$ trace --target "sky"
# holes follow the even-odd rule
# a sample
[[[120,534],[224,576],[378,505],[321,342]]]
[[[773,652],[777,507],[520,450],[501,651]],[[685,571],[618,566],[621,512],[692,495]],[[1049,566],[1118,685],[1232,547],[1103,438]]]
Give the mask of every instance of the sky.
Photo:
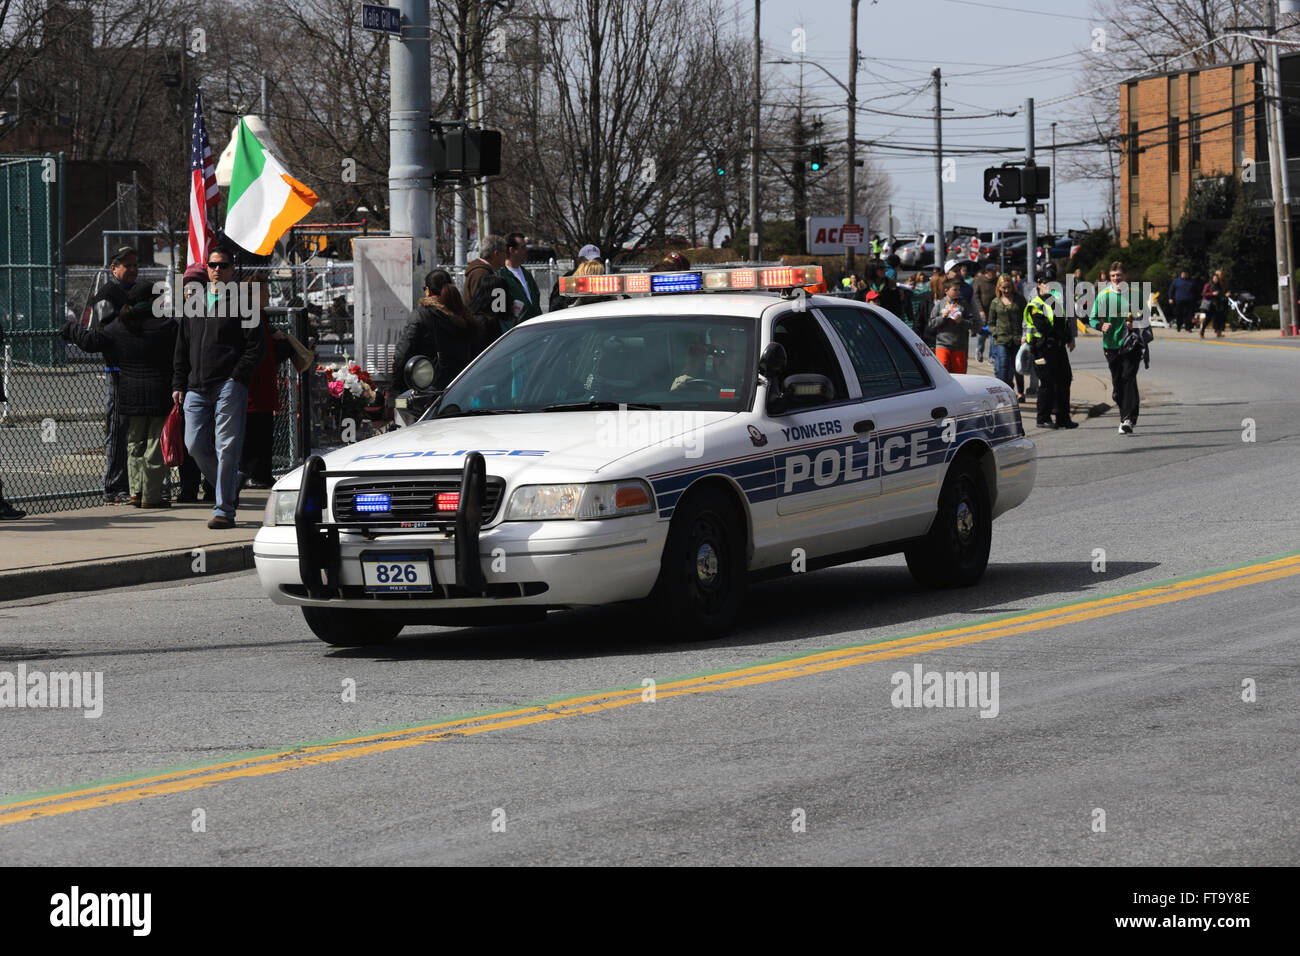
[[[945,223],[991,229],[1008,227],[1014,212],[982,200],[982,169],[1009,159],[1022,159],[1026,136],[1024,98],[1035,97],[1035,137],[1039,164],[1050,163],[1051,122],[1056,121],[1058,143],[1081,138],[1081,131],[1070,123],[1071,101],[1048,105],[1047,101],[1074,94],[1094,41],[1093,31],[1106,26],[1088,4],[1030,0],[860,0],[858,29],[859,67],[857,95],[860,108],[919,115],[913,119],[859,111],[856,138],[900,145],[934,146],[932,69],[939,67],[943,74],[944,148],[1011,146],[1019,152],[998,157],[954,155],[956,180],[944,184]],[[797,58],[795,29],[802,29],[806,57],[848,84],[850,0],[760,0],[764,59]],[[876,149],[868,155],[889,173],[893,186],[893,211],[902,232],[933,228],[935,199],[934,155]],[[1056,184],[1059,230],[1101,226],[1108,202],[1101,182],[1066,182],[1058,170]],[[846,92],[816,67],[804,66],[804,88],[825,104],[824,115],[846,119]],[[724,0],[729,20],[747,36],[752,35],[754,0]],[[798,85],[798,66],[764,65],[764,90]],[[1014,117],[958,118],[999,111],[1018,111]],[[1046,217],[1039,215],[1039,232],[1047,230]]]

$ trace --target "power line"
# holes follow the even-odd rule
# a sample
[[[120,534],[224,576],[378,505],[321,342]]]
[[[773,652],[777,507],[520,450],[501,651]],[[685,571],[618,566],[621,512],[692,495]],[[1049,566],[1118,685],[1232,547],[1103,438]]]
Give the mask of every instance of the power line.
[[[1085,21],[1086,22],[1096,22],[1097,18],[1043,11],[983,2],[976,0],[943,0],[946,2],[964,6],[982,7],[1026,14]]]

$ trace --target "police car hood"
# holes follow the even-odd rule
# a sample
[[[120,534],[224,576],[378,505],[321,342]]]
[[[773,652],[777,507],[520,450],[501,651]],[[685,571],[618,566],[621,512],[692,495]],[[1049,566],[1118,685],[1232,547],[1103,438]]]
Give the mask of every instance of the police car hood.
[[[463,468],[466,454],[476,450],[485,456],[488,474],[509,480],[527,470],[530,480],[581,480],[586,474],[609,478],[626,477],[608,470],[625,458],[627,466],[637,470],[656,459],[656,448],[680,458],[682,443],[702,430],[737,416],[734,412],[615,411],[611,410],[475,416],[426,421],[336,450],[324,456],[327,471],[367,472]],[[282,480],[285,487],[293,487],[298,481],[297,471]]]

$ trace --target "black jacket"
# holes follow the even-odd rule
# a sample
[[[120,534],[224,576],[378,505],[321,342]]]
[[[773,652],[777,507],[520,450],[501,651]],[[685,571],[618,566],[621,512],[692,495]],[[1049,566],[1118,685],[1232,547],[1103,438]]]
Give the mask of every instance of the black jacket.
[[[129,289],[119,280],[110,274],[109,279],[92,295],[87,304],[90,314],[90,329],[96,329],[114,322],[122,308],[127,303],[131,291],[139,292],[142,283],[138,280]]]
[[[260,326],[265,317],[245,329],[234,302],[228,302],[224,310],[219,308],[220,304],[208,306],[207,315],[182,317],[175,346],[172,388],[177,391],[206,389],[232,379],[248,387],[266,348],[265,333]]]
[[[392,369],[392,387],[395,394],[412,387],[405,380],[404,371],[406,362],[412,357],[422,355],[435,362],[435,374],[432,389],[441,390],[475,358],[484,346],[484,331],[481,325],[471,317],[460,316],[447,311],[434,298],[426,297],[419,300],[419,308],[412,313],[403,329],[395,350]]]
[[[85,351],[104,353],[107,364],[118,367],[117,380],[118,408],[123,416],[163,416],[168,414],[172,406],[171,376],[178,326],[172,318],[165,316],[160,318],[146,312],[123,317],[97,329],[86,329],[76,320],[69,320],[62,329],[62,337]]]

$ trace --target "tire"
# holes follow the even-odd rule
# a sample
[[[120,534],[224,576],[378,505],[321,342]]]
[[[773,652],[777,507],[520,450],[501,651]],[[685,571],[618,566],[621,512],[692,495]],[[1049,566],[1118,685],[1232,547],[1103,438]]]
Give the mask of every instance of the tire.
[[[369,646],[385,644],[394,640],[403,628],[402,622],[381,613],[369,613],[354,609],[343,609],[323,607],[303,607],[302,612],[307,625],[320,640],[333,646],[344,647]]]
[[[951,467],[940,494],[936,514],[930,530],[921,544],[905,551],[907,566],[917,582],[931,588],[969,587],[979,582],[985,571],[991,546],[992,517],[987,485],[980,467],[974,460],[967,458]]]
[[[679,503],[672,518],[661,562],[661,570],[649,600],[649,607],[668,639],[694,641],[712,639],[723,635],[733,626],[743,603],[747,574],[743,516],[730,496],[715,488],[705,488],[690,494]]]

